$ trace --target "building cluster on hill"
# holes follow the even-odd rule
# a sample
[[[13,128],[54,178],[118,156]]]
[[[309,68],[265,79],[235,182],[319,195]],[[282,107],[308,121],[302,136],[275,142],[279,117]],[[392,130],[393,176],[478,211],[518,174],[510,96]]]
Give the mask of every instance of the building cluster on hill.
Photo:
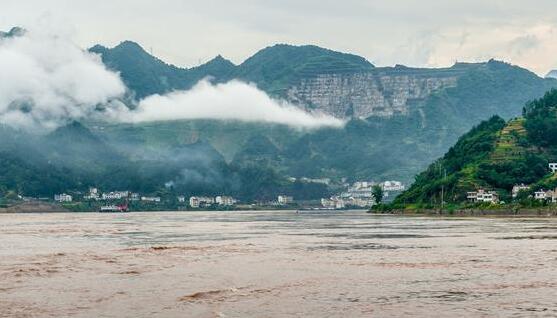
[[[550,203],[557,203],[557,188],[553,189],[555,190],[547,190],[542,189],[535,192],[534,193],[534,198],[537,200],[542,201],[546,201]]]
[[[154,204],[163,203],[178,207],[181,205],[188,206],[195,209],[201,208],[224,207],[230,207],[237,206],[238,200],[234,197],[225,195],[211,196],[199,196],[195,195],[188,198],[183,195],[179,195],[172,199],[165,197],[163,201],[160,196],[148,196],[126,190],[122,191],[109,191],[103,192],[92,186],[86,194],[74,194],[77,198],[65,193],[55,195],[54,200],[60,203],[67,203],[77,201],[98,201],[107,204],[111,204],[120,202],[143,202],[147,204]],[[278,207],[297,206],[310,206],[314,208],[321,203],[321,208],[330,209],[359,208],[367,208],[373,206],[375,202],[373,195],[374,187],[380,186],[383,191],[385,197],[389,197],[389,193],[394,192],[402,191],[406,188],[400,181],[387,181],[379,183],[370,181],[360,181],[350,184],[345,183],[343,191],[329,198],[322,198],[320,202],[310,201],[302,201],[296,202],[293,196],[284,194],[280,194],[273,200],[265,202],[260,202],[253,205]],[[305,182],[328,184],[330,180],[325,178],[319,179],[299,178]]]
[[[126,201],[136,201],[148,203],[161,203],[162,201],[161,197],[157,196],[143,196],[138,193],[134,193],[130,191],[113,191],[101,193],[97,188],[91,187],[88,193],[80,197],[85,201],[99,201],[103,202]],[[230,196],[219,195],[215,197],[197,196],[191,196],[187,202],[185,196],[177,196],[175,200],[179,203],[189,203],[190,207],[195,208],[206,207],[210,207],[214,205],[223,206],[233,206],[239,201]],[[65,193],[54,195],[54,201],[61,203],[67,203],[74,202],[74,196]],[[282,200],[288,200],[283,198]]]
[[[108,204],[116,202],[130,202],[135,201],[147,203],[160,203],[164,201],[158,196],[145,196],[129,191],[118,191],[102,192],[97,188],[91,187],[88,193],[81,196],[76,200],[73,196],[65,193],[54,195],[54,201],[61,203],[69,203],[79,201],[97,201]],[[235,197],[224,195],[219,195],[214,197],[210,196],[192,196],[188,198],[183,195],[178,195],[173,203],[177,203],[177,206],[184,205],[188,205],[192,208],[232,207],[237,205],[239,201]],[[277,196],[275,200],[262,204],[264,206],[287,206],[295,204],[294,197],[282,194]],[[172,204],[173,200],[165,197],[164,204]]]
[[[223,206],[234,206],[238,201],[234,198],[230,196],[218,196],[214,197],[198,196],[193,196],[189,198],[189,205],[193,208],[197,208],[210,207],[214,205]],[[185,197],[182,196],[178,197],[179,202],[185,202]]]
[[[120,201],[124,200],[129,201],[157,202],[161,202],[161,198],[157,196],[142,196],[138,193],[134,193],[130,191],[113,191],[105,192],[101,193],[96,187],[90,187],[88,193],[82,196],[83,201]],[[54,197],[54,201],[62,203],[68,203],[74,201],[74,197],[67,194],[63,193],[61,194],[56,194]]]
[[[54,200],[57,202],[65,203],[66,202],[71,202],[73,201],[73,197],[71,195],[64,193],[60,194],[56,194],[54,197]]]
[[[389,197],[390,192],[397,192],[404,191],[405,187],[402,182],[396,181],[387,181],[379,183],[371,181],[359,181],[347,186],[346,190],[337,195],[327,198],[321,198],[321,206],[326,209],[343,209],[348,207],[363,208],[369,208],[376,204],[373,194],[374,187],[379,186],[383,191],[385,197]]]
[[[480,188],[475,191],[467,192],[467,201],[474,203],[488,203],[495,204],[500,203],[499,195],[496,191],[492,191]],[[556,189],[550,190],[540,189],[532,193],[534,194],[527,196],[539,201],[543,201],[551,203],[557,203],[557,187]],[[511,196],[513,200],[517,199],[522,191],[523,192],[526,193],[531,190],[532,186],[523,183],[514,185],[511,191]],[[549,169],[553,174],[557,174],[557,163],[549,163]]]

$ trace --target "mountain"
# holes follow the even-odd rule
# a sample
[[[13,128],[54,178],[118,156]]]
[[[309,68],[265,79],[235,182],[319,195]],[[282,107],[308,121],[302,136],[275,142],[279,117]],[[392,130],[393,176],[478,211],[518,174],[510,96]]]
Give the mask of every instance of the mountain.
[[[139,99],[152,94],[159,94],[178,89],[187,89],[203,78],[210,77],[217,81],[236,79],[257,83],[259,87],[270,93],[276,95],[288,89],[290,85],[298,83],[300,79],[317,74],[352,74],[371,70],[375,67],[363,58],[355,55],[337,52],[311,45],[301,46],[294,46],[283,44],[277,45],[263,49],[238,66],[219,55],[205,64],[190,69],[177,67],[164,62],[146,52],[139,44],[131,41],[125,41],[110,49],[100,45],[93,46],[89,51],[100,55],[104,63],[110,68],[119,72],[127,86],[133,90]]]
[[[523,68],[494,60],[483,63],[458,63],[449,68],[427,69],[401,66],[389,67],[377,67],[360,57],[312,46],[294,46],[281,44],[265,48],[237,66],[219,57],[208,63],[192,69],[185,69],[169,66],[129,43],[135,49],[123,54],[115,54],[124,43],[106,52],[93,48],[111,68],[119,71],[130,87],[139,87],[138,96],[191,86],[198,79],[208,76],[219,82],[235,79],[253,82],[272,96],[285,99],[303,109],[317,110],[349,121],[344,129],[322,129],[315,131],[298,131],[283,126],[248,123],[208,121],[186,121],[132,125],[107,125],[101,133],[108,139],[141,139],[146,145],[186,144],[199,138],[207,141],[222,154],[227,162],[239,165],[258,163],[267,165],[283,175],[298,177],[323,177],[356,179],[398,179],[408,182],[434,158],[441,156],[460,136],[483,120],[497,114],[507,119],[520,115],[523,105],[557,86],[556,79],[543,79]],[[168,74],[165,78],[177,78],[164,81],[167,85],[150,84],[151,91],[142,90],[144,81],[158,81],[159,76],[146,76],[151,73]],[[129,53],[129,60],[138,60],[141,55],[152,63],[121,63]]]
[[[250,82],[257,83],[260,88],[273,95],[284,95],[291,86],[297,84],[306,78],[310,78],[320,74],[354,74],[372,70],[374,66],[364,58],[355,55],[337,52],[311,45],[299,46],[295,46],[283,44],[278,44],[273,46],[265,48],[261,50],[241,64],[233,75],[234,78],[238,78]]]
[[[191,69],[180,68],[167,64],[145,52],[137,43],[126,41],[111,49],[100,46],[92,47],[90,51],[100,54],[105,64],[120,73],[125,82],[139,98],[154,94],[161,94],[172,90],[189,88],[202,78],[209,77],[218,83],[234,79],[252,82],[272,96],[285,99],[303,109],[320,111],[342,119],[378,117],[390,118],[397,115],[408,116],[423,112],[431,103],[441,103],[448,111],[467,112],[464,116],[457,114],[466,121],[478,122],[478,118],[485,119],[493,114],[500,114],[505,117],[519,115],[521,106],[530,99],[539,97],[550,88],[557,86],[555,79],[541,79],[533,73],[519,67],[493,60],[485,63],[458,63],[451,67],[434,69],[412,68],[399,65],[392,67],[376,67],[365,59],[355,55],[338,52],[310,45],[296,46],[281,44],[264,48],[237,66],[219,56],[207,63]],[[501,92],[506,88],[510,88],[505,95],[495,96],[507,99],[497,103],[491,103],[489,95]],[[479,88],[486,94],[463,96],[467,92]],[[437,95],[459,95],[455,96],[441,96]],[[455,105],[462,101],[464,105]]]
[[[130,41],[124,41],[115,47],[110,49],[100,45],[97,45],[89,49],[89,51],[100,55],[104,64],[108,67],[119,72],[124,82],[134,93],[136,98],[140,99],[153,94],[161,94],[178,89],[184,90],[190,88],[200,80],[206,77],[214,77],[219,78],[224,77],[235,69],[235,65],[230,62],[219,55],[209,62],[198,67],[189,69],[181,68],[166,63],[146,52],[141,46],[134,42]]]
[[[552,90],[539,99],[526,104],[523,111],[523,116],[506,121],[496,116],[480,124],[461,137],[455,145],[442,157],[417,176],[413,186],[395,199],[395,204],[426,204],[439,203],[442,190],[445,195],[445,201],[458,203],[465,202],[467,191],[474,191],[480,188],[497,191],[503,201],[510,202],[512,187],[517,184],[532,185],[530,192],[543,188],[552,190],[557,184],[557,178],[549,171],[548,162],[557,162],[557,90]]]

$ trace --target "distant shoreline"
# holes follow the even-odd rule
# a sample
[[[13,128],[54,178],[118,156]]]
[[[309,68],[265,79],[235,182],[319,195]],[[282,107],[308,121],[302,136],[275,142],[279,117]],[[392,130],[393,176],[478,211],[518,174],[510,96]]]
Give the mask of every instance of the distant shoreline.
[[[161,209],[145,210],[133,210],[126,212],[100,212],[96,210],[86,211],[75,211],[65,208],[58,204],[43,202],[31,201],[33,202],[26,202],[9,206],[8,207],[0,208],[0,214],[13,214],[36,213],[93,213],[116,214],[123,214],[137,212],[143,213],[144,212],[224,212],[247,211],[289,211],[312,212],[325,212],[359,211],[366,212],[366,209],[353,209],[339,210],[317,209],[305,209],[298,207],[290,207],[286,206],[282,207],[271,206],[267,207],[263,206],[259,206],[255,208],[249,208],[245,206],[227,209],[189,209],[185,210],[175,209],[165,209],[161,207]]]
[[[378,215],[388,215],[411,216],[428,216],[459,217],[483,217],[481,216],[490,217],[557,217],[557,209],[550,210],[546,209],[519,209],[514,211],[508,210],[502,210],[466,209],[455,210],[427,209],[404,210],[398,209],[399,210],[385,211],[368,211],[368,213]]]
[[[19,213],[57,213],[72,212],[59,205],[54,204],[45,202],[38,202],[32,201],[34,202],[27,202],[19,204],[9,206],[4,208],[0,208],[0,213],[8,214]]]

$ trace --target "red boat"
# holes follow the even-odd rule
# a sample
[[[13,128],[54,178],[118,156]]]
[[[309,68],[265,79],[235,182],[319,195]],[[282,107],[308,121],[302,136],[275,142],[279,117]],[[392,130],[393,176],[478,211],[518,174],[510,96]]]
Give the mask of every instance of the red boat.
[[[108,213],[111,212],[120,212],[120,213],[129,211],[128,207],[128,203],[126,201],[126,203],[118,205],[111,205],[101,206],[100,208],[100,212]]]

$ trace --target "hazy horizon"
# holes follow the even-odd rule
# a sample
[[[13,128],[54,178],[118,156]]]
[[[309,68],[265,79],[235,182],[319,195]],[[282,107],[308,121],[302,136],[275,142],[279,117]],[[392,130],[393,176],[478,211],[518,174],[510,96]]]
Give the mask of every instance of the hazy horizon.
[[[541,0],[525,9],[522,1],[453,1],[449,3],[432,0],[418,2],[408,1],[373,1],[350,0],[342,3],[331,1],[283,1],[279,2],[242,0],[232,3],[224,1],[187,1],[169,0],[162,2],[120,0],[94,6],[83,0],[20,1],[6,0],[0,18],[0,29],[7,30],[14,26],[32,27],[37,25],[52,28],[71,36],[76,43],[84,48],[99,44],[111,47],[125,40],[135,41],[164,61],[183,67],[194,67],[220,54],[237,65],[262,48],[279,43],[298,45],[312,44],[334,50],[360,55],[378,66],[391,66],[397,64],[419,67],[447,67],[456,61],[479,62],[494,58],[527,68],[542,76],[557,66],[557,9],[557,2]]]

